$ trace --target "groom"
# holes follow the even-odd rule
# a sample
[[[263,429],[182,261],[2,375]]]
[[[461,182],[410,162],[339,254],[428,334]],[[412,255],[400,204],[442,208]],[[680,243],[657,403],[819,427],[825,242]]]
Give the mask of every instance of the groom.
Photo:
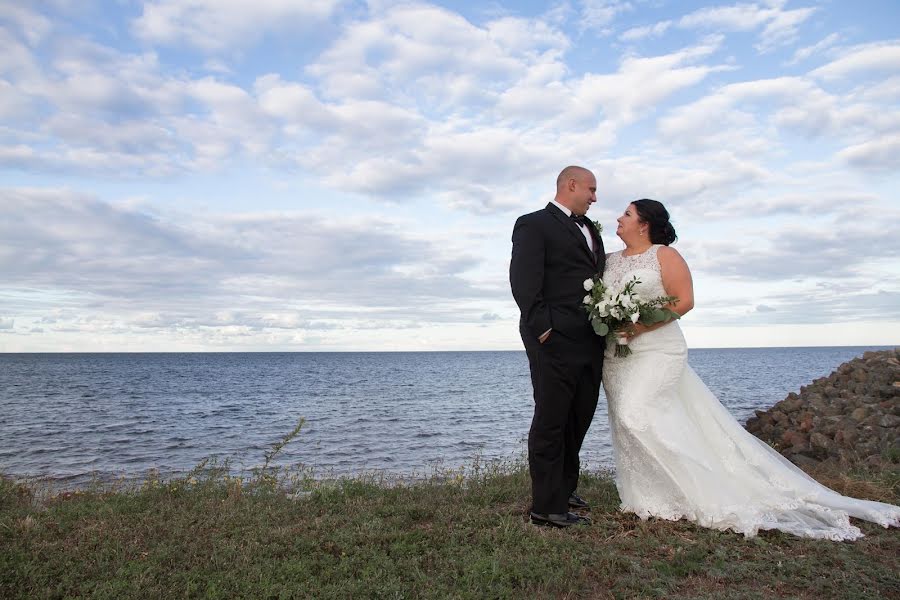
[[[584,216],[596,197],[596,178],[584,167],[568,166],[557,177],[556,196],[544,209],[520,217],[514,226],[510,274],[512,293],[521,311],[520,332],[529,362],[534,393],[535,409],[528,440],[528,456],[532,487],[531,521],[536,524],[560,527],[590,523],[589,519],[569,511],[573,509],[589,509],[588,505],[576,492],[579,475],[579,451],[596,409],[602,372],[604,338],[595,334],[583,307],[584,281],[604,271],[605,255],[601,238],[593,223]]]

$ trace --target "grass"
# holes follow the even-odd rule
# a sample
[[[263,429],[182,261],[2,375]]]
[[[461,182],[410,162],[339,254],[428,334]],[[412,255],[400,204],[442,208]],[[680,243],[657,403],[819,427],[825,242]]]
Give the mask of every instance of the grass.
[[[617,512],[618,496],[609,473],[585,474],[579,492],[593,504],[593,526],[563,531],[528,525],[529,479],[524,464],[476,464],[463,470],[437,472],[417,482],[396,481],[372,475],[328,481],[315,480],[302,471],[274,472],[264,469],[243,480],[229,476],[227,466],[202,465],[185,477],[169,480],[151,478],[139,486],[95,489],[44,496],[39,487],[0,479],[0,597],[7,598],[658,598],[900,598],[900,532],[858,522],[867,537],[854,543],[814,542],[768,531],[749,541],[739,535],[703,529],[684,522],[646,521]],[[895,503],[900,499],[900,476],[896,472],[815,473],[820,480],[842,493]]]

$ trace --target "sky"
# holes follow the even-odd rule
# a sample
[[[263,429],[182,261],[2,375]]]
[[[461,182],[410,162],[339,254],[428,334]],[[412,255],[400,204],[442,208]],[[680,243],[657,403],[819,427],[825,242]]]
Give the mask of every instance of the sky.
[[[517,216],[546,206],[564,165],[583,165],[596,173],[599,197],[588,215],[603,224],[606,251],[620,250],[614,221],[634,198],[655,198],[668,207],[695,284],[695,309],[681,321],[689,347],[900,345],[900,4],[896,0],[712,2],[661,0],[534,2],[404,2],[344,0],[0,0],[0,352],[143,351],[358,351],[518,350],[518,312],[507,283],[512,228]]]

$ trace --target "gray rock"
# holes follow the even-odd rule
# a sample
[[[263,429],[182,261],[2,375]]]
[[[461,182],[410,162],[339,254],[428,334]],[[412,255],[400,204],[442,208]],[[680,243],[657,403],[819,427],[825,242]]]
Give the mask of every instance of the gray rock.
[[[900,417],[896,416],[892,414],[886,414],[882,416],[878,422],[878,426],[885,428],[897,428],[900,424]]]
[[[860,422],[864,420],[871,414],[871,410],[867,407],[860,407],[855,409],[850,413],[850,417],[855,421]]]
[[[835,432],[834,441],[838,444],[848,448],[853,447],[859,438],[859,433],[855,427],[849,427],[845,428],[839,429]]]
[[[834,442],[829,437],[824,434],[820,432],[813,432],[810,436],[810,443],[814,448],[830,450],[834,446]]]
[[[768,411],[759,411],[746,423],[747,430],[779,450],[794,462],[806,466],[822,463],[850,466],[861,464],[870,466],[900,463],[900,348],[894,350],[870,352],[841,365],[828,376],[818,378],[801,388],[799,393],[792,393]]]
[[[870,427],[876,426],[880,426],[879,424],[881,417],[881,415],[877,413],[872,414],[861,422],[862,425]]]

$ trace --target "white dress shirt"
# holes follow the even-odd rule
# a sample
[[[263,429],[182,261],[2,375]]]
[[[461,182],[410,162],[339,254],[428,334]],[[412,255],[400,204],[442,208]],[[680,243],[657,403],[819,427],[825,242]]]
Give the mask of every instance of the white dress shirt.
[[[585,238],[588,246],[593,253],[594,250],[594,242],[591,233],[586,225],[578,224],[578,226]],[[549,201],[564,212],[566,216],[571,217],[572,211],[566,207],[560,204],[554,200]]]

